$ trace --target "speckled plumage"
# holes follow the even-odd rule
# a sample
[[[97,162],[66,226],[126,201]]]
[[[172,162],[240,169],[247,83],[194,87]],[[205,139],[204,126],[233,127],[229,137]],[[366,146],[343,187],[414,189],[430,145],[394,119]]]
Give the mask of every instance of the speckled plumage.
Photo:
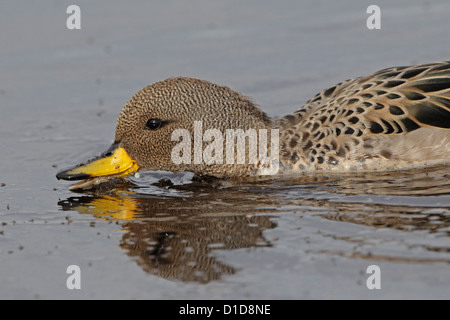
[[[348,80],[322,91],[304,105],[301,109],[279,120],[277,125],[282,129],[280,139],[283,144],[282,148],[284,163],[294,170],[362,170],[371,171],[404,169],[448,162],[450,158],[450,62],[445,62],[409,67],[396,67],[382,70],[372,75]]]
[[[256,171],[255,165],[221,164],[174,164],[171,157],[172,150],[179,141],[172,141],[172,132],[176,129],[187,129],[194,140],[194,121],[201,121],[203,130],[217,129],[224,133],[226,129],[241,129],[245,130],[252,128],[256,130],[270,127],[271,121],[269,117],[255,106],[249,99],[226,87],[196,79],[179,77],[177,78],[170,78],[150,85],[137,92],[121,111],[117,124],[115,141],[120,143],[143,171],[151,170],[180,171],[188,171],[216,175],[246,175]],[[155,131],[145,129],[145,123],[152,118],[161,119],[166,124]]]
[[[214,128],[223,132],[227,129],[279,129],[281,173],[287,172],[332,171],[344,171],[355,170],[372,171],[406,169],[450,162],[450,61],[409,67],[396,67],[383,70],[369,76],[347,80],[320,92],[296,112],[277,119],[271,119],[247,98],[229,88],[193,78],[173,78],[152,84],[139,91],[125,106],[119,116],[116,132],[116,143],[120,143],[143,170],[192,171],[198,173],[228,176],[236,176],[256,173],[254,165],[206,164],[175,165],[171,160],[171,150],[176,142],[171,140],[171,133],[177,128],[185,128],[193,134],[193,121],[203,121],[203,130]],[[145,123],[152,118],[162,119],[166,125],[155,131],[145,129]]]

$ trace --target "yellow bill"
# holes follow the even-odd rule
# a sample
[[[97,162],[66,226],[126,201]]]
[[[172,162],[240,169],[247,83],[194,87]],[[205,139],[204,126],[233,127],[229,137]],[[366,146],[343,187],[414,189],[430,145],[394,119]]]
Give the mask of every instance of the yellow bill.
[[[57,179],[70,180],[84,180],[68,188],[71,190],[86,189],[117,177],[122,177],[136,172],[139,168],[137,162],[130,157],[123,147],[119,147],[119,144],[113,144],[110,149],[105,152],[98,158],[92,160],[85,164],[81,164],[73,168],[60,172],[56,175]]]

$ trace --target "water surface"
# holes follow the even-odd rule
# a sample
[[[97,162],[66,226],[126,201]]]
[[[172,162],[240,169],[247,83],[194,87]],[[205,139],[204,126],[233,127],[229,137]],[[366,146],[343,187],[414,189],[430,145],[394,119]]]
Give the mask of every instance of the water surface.
[[[0,298],[103,299],[180,299],[437,298],[450,299],[450,183],[448,167],[392,173],[325,175],[277,178],[261,181],[192,180],[192,176],[146,173],[125,183],[87,193],[69,192],[68,183],[55,180],[59,170],[86,160],[106,150],[113,140],[116,119],[122,107],[135,92],[150,83],[173,76],[191,76],[227,85],[249,96],[269,114],[275,116],[292,112],[321,89],[351,77],[369,74],[385,67],[448,60],[450,56],[448,1],[378,1],[382,14],[382,30],[370,31],[366,27],[368,1],[260,1],[216,3],[198,0],[187,3],[179,1],[152,3],[109,1],[78,1],[82,14],[82,30],[66,30],[67,2],[30,3],[10,0],[0,13],[0,164]],[[81,291],[66,289],[67,267],[73,264],[79,265],[82,273]],[[381,290],[369,290],[366,285],[367,267],[374,264],[381,269]]]

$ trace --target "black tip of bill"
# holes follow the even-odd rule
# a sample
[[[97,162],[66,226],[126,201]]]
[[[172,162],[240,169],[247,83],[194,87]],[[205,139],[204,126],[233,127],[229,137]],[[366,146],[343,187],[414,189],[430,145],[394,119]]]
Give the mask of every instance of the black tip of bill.
[[[66,170],[60,172],[56,174],[56,178],[59,180],[65,180],[72,181],[79,180],[83,180],[87,179],[92,178],[92,176],[88,174],[80,173],[75,174],[71,173],[73,169],[74,168]]]

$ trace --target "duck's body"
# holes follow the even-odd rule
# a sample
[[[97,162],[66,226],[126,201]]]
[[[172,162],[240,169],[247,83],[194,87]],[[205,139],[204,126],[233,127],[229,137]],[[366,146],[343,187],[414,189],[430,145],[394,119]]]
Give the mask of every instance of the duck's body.
[[[157,82],[139,91],[123,108],[118,119],[114,147],[103,158],[119,156],[113,154],[118,147],[129,156],[129,163],[119,169],[99,174],[87,170],[85,165],[59,173],[57,177],[63,179],[80,179],[127,174],[137,170],[191,171],[195,173],[222,176],[240,176],[261,174],[261,162],[240,164],[225,162],[208,163],[196,161],[175,163],[173,149],[181,141],[174,139],[173,132],[178,129],[186,130],[192,138],[196,138],[195,124],[201,122],[201,132],[211,129],[224,133],[230,129],[279,131],[278,157],[280,165],[277,174],[322,171],[377,171],[405,169],[450,163],[450,61],[433,64],[385,69],[370,76],[348,80],[322,91],[297,111],[282,118],[271,119],[247,98],[228,88],[197,79],[179,77]],[[193,149],[190,159],[198,159]],[[223,149],[215,149],[225,153],[225,140]],[[202,146],[209,144],[203,140]]]
[[[376,171],[406,169],[450,162],[450,62],[407,67],[398,67],[386,69],[369,76],[348,80],[322,91],[297,111],[281,119],[276,125],[281,128],[280,137],[283,163],[294,170],[317,170],[338,171],[355,170]]]

